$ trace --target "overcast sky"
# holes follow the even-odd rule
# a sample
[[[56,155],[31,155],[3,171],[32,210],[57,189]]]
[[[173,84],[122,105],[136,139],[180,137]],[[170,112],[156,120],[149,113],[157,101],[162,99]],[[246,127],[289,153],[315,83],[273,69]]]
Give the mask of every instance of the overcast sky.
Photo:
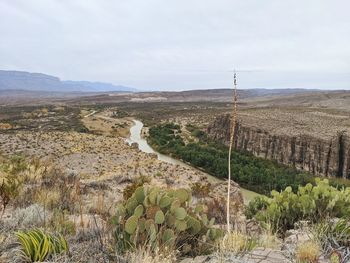
[[[311,88],[350,89],[350,0],[344,0],[185,0],[4,0],[0,0],[0,69],[40,72],[55,75],[62,79],[100,81],[109,82],[144,89],[175,90],[217,88],[231,88],[233,67],[239,71],[239,88]]]

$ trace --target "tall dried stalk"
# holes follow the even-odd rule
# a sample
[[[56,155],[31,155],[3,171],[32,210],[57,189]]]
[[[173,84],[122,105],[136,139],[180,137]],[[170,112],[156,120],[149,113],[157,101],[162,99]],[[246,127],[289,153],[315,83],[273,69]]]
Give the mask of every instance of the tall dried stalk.
[[[230,206],[231,176],[231,154],[233,146],[234,140],[235,131],[237,115],[237,88],[236,73],[234,73],[234,81],[233,102],[233,109],[231,117],[230,138],[229,150],[228,157],[228,180],[227,201],[227,215],[226,213],[227,219],[227,232],[230,233]]]
[[[80,222],[80,226],[84,228],[83,210],[82,207],[82,200],[81,191],[80,182],[79,180],[75,182],[75,197],[78,202],[79,202],[79,206]]]

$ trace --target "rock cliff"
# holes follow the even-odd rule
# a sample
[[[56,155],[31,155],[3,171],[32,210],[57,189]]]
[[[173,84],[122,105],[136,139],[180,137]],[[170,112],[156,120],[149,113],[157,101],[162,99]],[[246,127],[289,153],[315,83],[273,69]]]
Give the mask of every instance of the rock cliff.
[[[339,132],[329,139],[324,139],[302,134],[295,136],[272,134],[268,131],[255,127],[244,126],[240,120],[236,125],[236,132],[234,142],[236,150],[249,152],[259,157],[275,160],[280,163],[293,166],[300,170],[305,170],[317,176],[337,177],[350,178],[350,138],[346,132]],[[221,141],[227,145],[229,141],[230,115],[223,115],[217,117],[208,127],[207,132],[211,138]]]

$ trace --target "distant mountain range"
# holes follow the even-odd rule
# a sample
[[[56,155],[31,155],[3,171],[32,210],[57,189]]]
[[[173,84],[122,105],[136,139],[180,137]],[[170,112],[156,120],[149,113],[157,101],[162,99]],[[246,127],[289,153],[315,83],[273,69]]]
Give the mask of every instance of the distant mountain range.
[[[109,83],[96,82],[82,81],[62,81],[57,77],[40,73],[32,73],[20,71],[10,71],[0,70],[0,91],[5,91],[3,90],[12,91],[16,90],[29,91],[59,92],[65,93],[76,92],[134,92],[138,90],[128,87],[118,85],[114,85]]]

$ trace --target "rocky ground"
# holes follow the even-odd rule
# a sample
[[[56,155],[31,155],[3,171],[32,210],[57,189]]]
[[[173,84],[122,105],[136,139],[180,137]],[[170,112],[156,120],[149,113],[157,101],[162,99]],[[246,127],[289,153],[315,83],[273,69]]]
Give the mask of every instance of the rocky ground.
[[[80,175],[82,185],[90,186],[93,198],[97,194],[93,189],[100,185],[107,185],[108,190],[104,192],[105,199],[111,202],[117,202],[121,197],[121,193],[127,182],[138,176],[146,176],[152,179],[152,184],[162,185],[166,185],[174,187],[190,187],[191,183],[208,180],[206,174],[194,168],[170,164],[165,162],[159,161],[155,155],[144,153],[128,145],[124,138],[80,133],[74,132],[56,132],[44,133],[39,135],[31,132],[21,132],[14,134],[4,134],[0,135],[0,151],[6,154],[20,153],[29,156],[35,156],[41,159],[50,160],[58,167],[62,168],[66,172]],[[225,184],[222,182],[213,187],[212,191],[220,193],[224,196],[224,190]],[[237,187],[237,194],[236,198],[241,198]],[[91,200],[88,196],[86,199]]]

